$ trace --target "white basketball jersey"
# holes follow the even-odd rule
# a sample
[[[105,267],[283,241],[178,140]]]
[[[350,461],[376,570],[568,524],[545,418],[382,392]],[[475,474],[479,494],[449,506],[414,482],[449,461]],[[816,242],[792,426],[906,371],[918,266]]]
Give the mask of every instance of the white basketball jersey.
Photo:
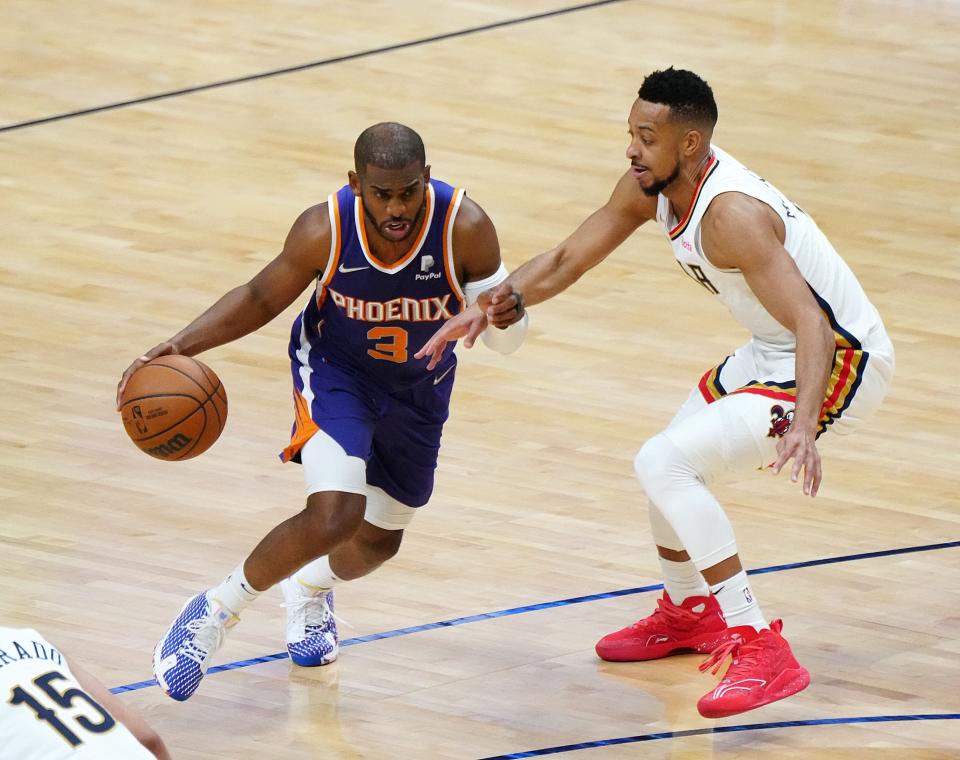
[[[131,732],[84,692],[73,676],[64,657],[34,629],[0,628],[0,760],[155,760],[153,755],[138,742]]]
[[[811,218],[769,183],[747,169],[724,151],[715,146],[684,220],[675,220],[667,197],[659,195],[657,219],[670,238],[674,254],[684,271],[725,304],[733,316],[750,331],[761,349],[777,352],[796,352],[796,337],[778,322],[759,302],[739,270],[721,270],[711,264],[703,252],[700,236],[700,225],[704,214],[716,195],[727,192],[739,192],[765,202],[779,215],[785,226],[784,247],[793,259],[832,326],[839,347],[872,350],[889,350],[889,344],[879,315],[852,272]]]

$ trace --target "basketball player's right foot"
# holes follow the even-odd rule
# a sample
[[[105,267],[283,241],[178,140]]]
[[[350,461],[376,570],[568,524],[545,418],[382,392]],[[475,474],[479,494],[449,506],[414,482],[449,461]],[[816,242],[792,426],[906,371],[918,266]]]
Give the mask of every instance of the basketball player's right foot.
[[[758,632],[748,625],[729,629],[730,639],[715,650],[700,666],[701,672],[711,669],[716,675],[729,656],[732,661],[719,684],[699,700],[697,707],[702,716],[708,718],[722,718],[755,709],[798,693],[810,685],[810,674],[795,658],[788,643],[782,636],[782,620],[774,620],[769,627]]]
[[[595,647],[598,656],[607,661],[638,661],[656,659],[683,652],[709,653],[727,639],[727,626],[720,607],[713,596],[687,598],[681,605],[675,605],[665,590],[657,608],[651,615],[602,638]]]
[[[336,619],[333,613],[333,590],[312,592],[303,587],[295,578],[290,577],[280,583],[286,610],[286,635],[287,649],[291,659],[295,664],[305,667],[313,667],[329,664],[337,658],[339,647]]]
[[[162,690],[173,699],[184,702],[196,691],[207,671],[213,654],[221,647],[225,634],[225,629],[234,626],[238,620],[236,616],[217,602],[208,598],[208,592],[203,592],[187,602],[178,616],[156,646],[153,661],[154,674]]]

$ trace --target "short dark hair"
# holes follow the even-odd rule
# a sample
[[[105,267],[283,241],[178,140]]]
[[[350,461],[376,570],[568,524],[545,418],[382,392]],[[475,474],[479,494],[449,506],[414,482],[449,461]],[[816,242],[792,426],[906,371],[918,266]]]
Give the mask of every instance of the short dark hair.
[[[369,127],[363,131],[357,139],[354,149],[355,170],[362,175],[368,165],[386,169],[403,169],[418,160],[422,167],[426,165],[424,144],[420,136],[412,129],[402,124],[391,122],[382,122]]]
[[[639,99],[668,106],[671,110],[673,116],[677,119],[707,125],[712,129],[718,119],[718,111],[712,90],[706,81],[691,71],[671,67],[665,70],[654,71],[645,78],[638,92]]]

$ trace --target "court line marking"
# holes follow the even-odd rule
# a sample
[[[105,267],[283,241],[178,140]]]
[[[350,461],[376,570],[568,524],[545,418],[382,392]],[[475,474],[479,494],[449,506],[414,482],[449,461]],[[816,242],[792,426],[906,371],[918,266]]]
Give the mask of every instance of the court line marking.
[[[542,610],[658,590],[663,588],[662,583],[563,599],[456,618],[354,637],[340,642],[341,647],[413,634],[421,632]],[[905,554],[955,548],[960,548],[960,540],[941,543],[883,550],[783,564],[748,570],[746,575],[754,575]],[[288,658],[288,652],[284,652],[213,666],[208,671],[208,675]],[[116,694],[143,689],[158,684],[155,679],[113,687],[111,691]]]
[[[695,736],[810,726],[831,725],[843,725],[896,722],[942,720],[960,720],[960,713],[940,714],[889,715],[881,716],[865,716],[841,718],[831,718],[732,725],[676,731],[671,731],[585,742],[540,749],[486,757],[481,760],[512,760],[535,757],[593,748]]]
[[[589,2],[521,17],[513,18],[380,47],[306,63],[160,93],[11,124],[0,127],[0,133],[78,117],[162,100],[226,87],[345,62],[479,33],[581,11],[624,2],[628,0],[594,0]]]

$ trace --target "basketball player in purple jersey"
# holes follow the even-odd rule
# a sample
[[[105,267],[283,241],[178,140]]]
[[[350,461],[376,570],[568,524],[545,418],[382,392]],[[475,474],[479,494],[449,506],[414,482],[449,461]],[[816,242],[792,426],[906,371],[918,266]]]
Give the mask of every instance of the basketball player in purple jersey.
[[[306,508],[271,530],[224,582],[188,600],[154,651],[154,673],[162,689],[174,699],[185,700],[195,692],[227,630],[260,593],[280,582],[287,612],[286,644],[292,661],[303,666],[325,665],[338,657],[338,643],[331,588],[337,583],[364,576],[395,555],[416,509],[428,503],[457,362],[452,354],[435,367],[412,355],[444,321],[459,313],[482,292],[506,280],[495,228],[482,209],[460,190],[431,178],[422,140],[412,129],[393,122],[368,127],[358,138],[348,184],[320,204],[303,211],[290,230],[282,252],[249,282],[231,291],[178,334],[139,357],[123,374],[117,396],[134,370],[156,356],[178,353],[190,356],[237,339],[265,325],[314,282],[317,287],[293,325],[289,347],[292,370],[295,419],[291,440],[280,458],[302,463],[307,492]],[[484,343],[502,353],[511,353],[524,340],[526,319],[512,326],[483,333]]]
[[[651,533],[657,546],[665,590],[653,614],[602,638],[595,647],[600,658],[615,661],[649,660],[687,651],[711,653],[700,669],[717,671],[729,656],[733,661],[720,683],[697,702],[701,715],[714,718],[738,714],[790,696],[807,687],[811,676],[796,660],[778,622],[767,623],[742,567],[730,521],[707,486],[729,470],[790,467],[792,481],[802,480],[803,493],[815,497],[823,474],[815,440],[825,431],[843,435],[853,431],[877,409],[889,389],[894,369],[894,351],[880,316],[851,271],[813,220],[773,186],[711,142],[718,111],[711,88],[695,73],[671,68],[648,75],[628,116],[630,166],[607,201],[557,247],[526,262],[497,289],[480,295],[476,305],[451,320],[417,355],[442,359],[445,341],[487,329],[512,323],[523,308],[555,296],[604,259],[644,223],[655,220],[669,238],[677,262],[702,290],[721,301],[750,334],[750,340],[705,374],[665,430],[645,443],[635,458],[635,471],[649,499]]]

